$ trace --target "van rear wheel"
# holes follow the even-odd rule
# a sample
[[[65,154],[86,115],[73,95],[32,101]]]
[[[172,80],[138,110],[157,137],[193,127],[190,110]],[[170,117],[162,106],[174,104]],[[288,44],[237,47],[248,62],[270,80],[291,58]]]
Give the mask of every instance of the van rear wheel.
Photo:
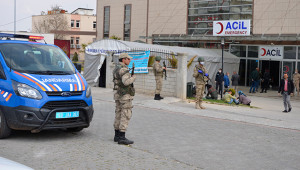
[[[8,137],[11,133],[11,129],[8,127],[5,116],[0,110],[0,139],[1,139]]]

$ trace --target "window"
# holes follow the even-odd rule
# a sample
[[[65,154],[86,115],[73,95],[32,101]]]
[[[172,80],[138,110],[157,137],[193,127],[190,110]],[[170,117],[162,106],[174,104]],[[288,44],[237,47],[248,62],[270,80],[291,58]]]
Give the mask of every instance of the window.
[[[74,41],[74,37],[71,37],[70,43],[70,47],[73,48],[75,48]]]
[[[212,35],[213,21],[222,20],[248,19],[252,20],[252,6],[253,0],[188,0],[188,34],[192,35],[199,34]]]
[[[123,37],[125,38],[122,38],[126,41],[130,41],[130,37],[131,23],[131,5],[125,5],[124,10],[124,35]]]
[[[18,44],[14,43],[10,44],[6,44],[0,44],[0,51],[2,52],[4,60],[7,66],[12,68],[14,70],[23,73],[37,74],[41,75],[42,74],[46,75],[49,74],[53,75],[70,74],[75,74],[75,69],[70,61],[64,52],[59,48],[44,45],[36,44]]]
[[[76,38],[76,48],[78,49],[82,48],[81,47],[79,43],[79,39],[81,38],[77,37]]]
[[[93,21],[93,29],[96,29],[96,21]]]
[[[231,48],[230,53],[231,53],[236,56],[239,57],[246,57],[246,46],[244,46],[232,45]]]
[[[76,20],[76,28],[79,28],[80,26],[80,20]]]
[[[284,46],[284,59],[296,59],[296,47],[294,46]]]
[[[71,28],[75,27],[74,26],[74,20],[71,20]]]
[[[104,8],[104,16],[103,23],[104,21],[103,26],[104,24],[103,33],[103,38],[109,38],[110,21],[110,8],[111,7],[107,6],[105,7]]]
[[[248,46],[248,57],[258,58],[258,46]]]

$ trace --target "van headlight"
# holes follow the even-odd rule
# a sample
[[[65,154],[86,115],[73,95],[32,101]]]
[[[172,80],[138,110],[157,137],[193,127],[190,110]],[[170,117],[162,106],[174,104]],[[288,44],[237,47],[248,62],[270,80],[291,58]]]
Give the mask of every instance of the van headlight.
[[[17,95],[24,97],[40,100],[41,98],[42,100],[42,96],[38,90],[32,87],[25,84],[14,81],[12,81],[13,87],[14,90]]]
[[[91,95],[91,89],[89,85],[88,85],[86,89],[86,98],[89,98]]]

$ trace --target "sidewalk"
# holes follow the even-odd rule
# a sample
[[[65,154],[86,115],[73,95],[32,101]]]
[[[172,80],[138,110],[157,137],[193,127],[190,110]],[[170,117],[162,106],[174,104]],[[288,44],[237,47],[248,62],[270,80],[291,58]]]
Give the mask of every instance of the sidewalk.
[[[292,111],[288,113],[283,113],[284,108],[281,96],[278,96],[277,91],[270,91],[267,93],[259,93],[249,94],[246,88],[241,87],[240,89],[247,95],[249,96],[252,101],[251,105],[254,106],[259,107],[259,109],[255,108],[251,108],[240,106],[231,106],[214,104],[204,103],[206,109],[202,110],[198,110],[194,108],[194,102],[189,103],[188,101],[182,101],[178,98],[172,97],[166,97],[162,100],[159,101],[153,100],[153,96],[150,96],[142,94],[136,94],[136,95],[133,101],[134,106],[144,107],[169,111],[175,114],[187,114],[191,116],[198,116],[209,117],[215,119],[221,119],[225,120],[243,122],[255,124],[260,125],[268,126],[291,129],[300,130],[300,96],[292,97]],[[111,98],[106,98],[103,100],[108,100],[113,102],[113,94],[112,89],[101,88],[97,87],[92,88],[93,95],[93,99],[101,98],[101,93],[110,93]]]

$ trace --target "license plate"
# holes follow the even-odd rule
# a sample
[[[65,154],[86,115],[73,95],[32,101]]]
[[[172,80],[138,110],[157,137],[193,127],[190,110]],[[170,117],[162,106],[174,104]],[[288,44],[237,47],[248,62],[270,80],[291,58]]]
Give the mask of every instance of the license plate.
[[[56,118],[74,118],[79,117],[79,111],[73,111],[69,112],[56,112]]]

